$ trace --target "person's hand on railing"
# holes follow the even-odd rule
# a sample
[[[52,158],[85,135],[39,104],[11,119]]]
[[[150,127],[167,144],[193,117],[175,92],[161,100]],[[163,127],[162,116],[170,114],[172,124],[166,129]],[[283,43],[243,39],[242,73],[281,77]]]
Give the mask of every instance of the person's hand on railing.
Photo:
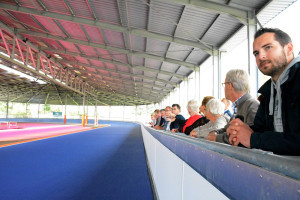
[[[171,114],[171,116],[166,118],[167,121],[174,122],[176,118],[176,115],[175,114]]]
[[[191,131],[190,134],[191,137],[197,137],[197,131]]]
[[[172,129],[171,132],[173,133],[177,133],[178,131],[178,129]]]
[[[216,137],[217,135],[215,131],[211,131],[213,132],[210,132],[208,136],[207,135],[206,140],[212,141],[216,141]]]

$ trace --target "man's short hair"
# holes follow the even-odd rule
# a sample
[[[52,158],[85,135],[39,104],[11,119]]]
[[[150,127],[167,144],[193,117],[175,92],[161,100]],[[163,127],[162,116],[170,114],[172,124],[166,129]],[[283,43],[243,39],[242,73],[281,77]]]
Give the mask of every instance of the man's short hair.
[[[161,109],[160,111],[163,112],[161,111],[165,111],[165,109]]]
[[[201,105],[203,106],[207,106],[206,105],[210,100],[214,98],[213,96],[205,96],[202,101]]]
[[[198,101],[193,99],[193,100],[188,101],[187,107],[189,107],[192,111],[197,112],[199,111],[199,108],[200,106]]]
[[[255,33],[254,38],[255,39],[264,34],[265,33],[274,33],[275,37],[275,40],[279,42],[282,47],[283,47],[287,44],[292,42],[292,41],[289,35],[283,31],[277,28],[262,28],[260,29]]]
[[[249,81],[249,77],[246,71],[239,69],[234,69],[229,71],[228,71],[226,75],[226,82],[230,82],[231,83],[233,87],[236,92],[241,92],[248,93],[250,89]]]
[[[181,109],[181,108],[179,104],[173,104],[172,107],[177,107],[180,111]]]

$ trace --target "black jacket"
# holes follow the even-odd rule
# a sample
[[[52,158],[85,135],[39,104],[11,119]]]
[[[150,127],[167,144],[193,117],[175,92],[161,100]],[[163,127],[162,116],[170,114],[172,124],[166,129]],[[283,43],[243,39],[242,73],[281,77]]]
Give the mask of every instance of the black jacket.
[[[281,85],[282,111],[282,120],[283,128],[284,132],[275,132],[273,124],[273,115],[269,115],[269,107],[271,84],[271,79],[266,82],[259,90],[258,92],[262,94],[261,102],[254,120],[254,125],[250,127],[255,131],[251,136],[250,143],[251,148],[255,148],[274,152],[275,154],[292,155],[300,155],[300,64],[299,62],[290,68],[289,77],[287,81]]]

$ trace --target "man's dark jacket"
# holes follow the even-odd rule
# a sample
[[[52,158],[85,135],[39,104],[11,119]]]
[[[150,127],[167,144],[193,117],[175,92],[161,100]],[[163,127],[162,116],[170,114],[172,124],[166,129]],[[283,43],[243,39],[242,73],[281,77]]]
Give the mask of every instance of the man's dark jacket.
[[[288,80],[281,85],[282,111],[282,115],[283,133],[275,132],[273,122],[273,115],[269,115],[269,107],[271,87],[271,79],[266,82],[259,90],[258,92],[262,94],[262,98],[256,115],[254,121],[254,125],[250,127],[255,131],[251,136],[250,143],[251,148],[255,148],[274,152],[275,154],[292,155],[300,155],[300,64],[299,62],[290,68],[289,76]]]

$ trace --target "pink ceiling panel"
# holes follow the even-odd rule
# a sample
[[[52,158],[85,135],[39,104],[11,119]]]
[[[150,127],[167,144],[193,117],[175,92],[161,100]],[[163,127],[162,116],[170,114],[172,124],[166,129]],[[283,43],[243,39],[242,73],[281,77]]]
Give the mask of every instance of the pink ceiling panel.
[[[51,47],[52,48],[60,50],[64,50],[56,41],[56,40],[45,38],[43,38],[43,40],[47,46]]]
[[[91,26],[85,25],[83,25],[83,27],[93,43],[105,44],[105,42],[103,38],[103,36],[101,32],[98,27]]]
[[[24,29],[24,28],[20,23],[15,20],[9,15],[5,12],[2,11],[4,10],[0,10],[0,20],[4,23],[10,26],[22,29]]]
[[[39,16],[35,16],[38,21],[46,28],[48,32],[46,32],[56,36],[66,37],[66,36],[56,24],[52,19],[45,17]]]
[[[111,72],[111,75],[117,78],[120,78],[119,74],[114,72]]]
[[[122,33],[109,30],[104,30],[104,33],[107,39],[109,44],[108,45],[116,47],[125,48],[124,39],[123,40],[123,35]]]
[[[101,57],[102,58],[110,60],[112,60],[111,55],[109,51],[97,48],[97,50],[99,54]]]
[[[19,4],[21,4],[23,8],[24,7],[31,8],[40,10],[44,10],[43,9],[40,5],[36,0],[29,0],[31,1],[25,0],[18,0]]]
[[[121,74],[121,76],[124,80],[125,79],[131,80],[131,77],[128,75]]]
[[[108,77],[104,77],[104,80],[113,82],[115,80],[112,78]]]
[[[117,2],[116,0],[90,0],[90,6],[94,8],[97,19],[101,21],[120,25],[120,20]]]
[[[68,8],[64,1],[60,0],[50,0],[52,1],[46,0],[42,0],[42,2],[49,11],[52,12],[68,15],[71,15],[71,13]]]
[[[119,65],[117,66],[119,70],[119,71],[126,72],[130,73],[130,69],[129,68],[124,66]]]
[[[89,61],[95,66],[99,68],[100,66],[100,68],[105,69],[105,68],[102,62],[101,61],[91,60]]]
[[[88,41],[84,33],[79,24],[71,22],[64,21],[60,20],[59,22],[63,27],[67,33],[68,34],[69,34],[71,38],[76,39],[87,41]]]
[[[72,1],[68,1],[70,6],[72,9],[76,17],[80,17],[90,19],[94,19],[92,15],[92,13],[90,9],[90,8],[87,3],[88,3],[87,1],[79,0],[70,0]]]
[[[86,55],[91,56],[97,57],[97,53],[94,49],[93,47],[85,46],[82,45],[78,47],[86,54]]]
[[[98,69],[99,74],[102,75],[109,76],[109,72],[104,70]]]
[[[64,59],[61,60],[65,61],[63,60],[70,61],[76,61],[73,56],[63,54],[59,55]]]
[[[76,47],[75,48],[74,44],[64,41],[60,41],[60,42],[64,47],[67,51],[73,52],[76,53],[80,53]]]
[[[112,57],[113,55],[114,60],[127,64],[128,64],[128,61],[127,56],[128,55],[115,52],[112,52]]]
[[[22,22],[25,26],[31,30],[33,30],[39,32],[45,32],[43,28],[36,23],[30,16],[30,15],[17,12],[10,12],[16,19]]]
[[[75,57],[80,63],[89,64],[88,60],[87,59],[82,57],[76,57],[78,56]]]
[[[109,69],[116,70],[116,69],[115,65],[110,63],[106,63],[107,68]]]
[[[28,38],[28,40],[32,43],[40,45],[40,41],[39,38],[38,38],[31,36],[26,35],[26,38]]]
[[[87,69],[87,72],[92,73],[96,73],[96,69],[88,67],[84,67]]]

